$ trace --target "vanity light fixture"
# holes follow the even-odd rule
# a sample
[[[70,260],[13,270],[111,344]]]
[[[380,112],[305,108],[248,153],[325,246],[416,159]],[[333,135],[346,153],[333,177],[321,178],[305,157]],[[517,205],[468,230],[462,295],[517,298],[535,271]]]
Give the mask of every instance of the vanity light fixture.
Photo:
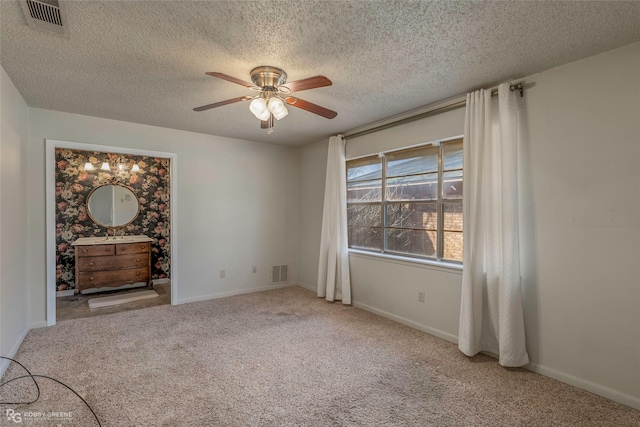
[[[116,172],[118,173],[125,172],[127,168],[126,164],[119,163],[112,168],[109,161],[103,161],[100,167],[100,170],[110,172]],[[84,171],[93,171],[97,169],[91,162],[87,161],[84,165]],[[133,163],[130,172],[135,173],[141,173],[142,171],[137,163]]]

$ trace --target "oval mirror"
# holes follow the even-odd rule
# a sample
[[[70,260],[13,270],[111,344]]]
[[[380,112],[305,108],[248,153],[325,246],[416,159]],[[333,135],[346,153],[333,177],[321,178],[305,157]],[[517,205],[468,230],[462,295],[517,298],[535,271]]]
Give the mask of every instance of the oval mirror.
[[[139,210],[139,205],[138,200],[133,192],[125,186],[109,184],[98,187],[89,194],[87,201],[87,208],[89,215],[93,221],[99,225],[106,227],[121,227],[129,224],[137,217]]]

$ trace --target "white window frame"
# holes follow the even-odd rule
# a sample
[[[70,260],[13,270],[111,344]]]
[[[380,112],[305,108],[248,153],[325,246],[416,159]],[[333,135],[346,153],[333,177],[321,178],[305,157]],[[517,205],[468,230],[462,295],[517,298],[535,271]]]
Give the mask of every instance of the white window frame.
[[[347,159],[346,162],[377,156],[381,159],[381,183],[382,198],[381,202],[364,202],[359,204],[380,204],[382,211],[382,241],[380,250],[362,248],[349,246],[349,253],[376,258],[383,258],[393,262],[421,264],[427,267],[444,267],[445,269],[462,270],[463,262],[443,258],[444,252],[444,203],[450,200],[463,201],[459,199],[444,199],[442,189],[444,173],[443,156],[443,144],[454,141],[463,140],[463,135],[409,146],[351,158]],[[437,207],[437,228],[436,257],[430,257],[390,251],[386,250],[386,207],[387,203],[386,196],[386,162],[384,157],[388,154],[414,149],[421,148],[433,145],[439,147],[438,156],[438,197],[436,201]]]

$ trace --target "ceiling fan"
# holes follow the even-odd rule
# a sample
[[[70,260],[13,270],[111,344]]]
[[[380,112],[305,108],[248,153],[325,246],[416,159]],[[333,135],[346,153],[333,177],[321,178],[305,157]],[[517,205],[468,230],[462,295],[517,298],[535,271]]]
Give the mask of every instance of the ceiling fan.
[[[321,75],[286,83],[287,75],[285,71],[279,68],[271,66],[260,66],[253,69],[250,74],[252,83],[218,72],[206,72],[207,75],[221,79],[244,86],[260,93],[254,96],[243,96],[198,107],[193,110],[198,112],[238,102],[251,100],[250,110],[261,122],[261,128],[266,129],[271,133],[273,128],[274,118],[278,121],[288,114],[285,104],[308,111],[331,120],[337,116],[336,112],[307,101],[288,95],[292,93],[332,85],[331,80]]]

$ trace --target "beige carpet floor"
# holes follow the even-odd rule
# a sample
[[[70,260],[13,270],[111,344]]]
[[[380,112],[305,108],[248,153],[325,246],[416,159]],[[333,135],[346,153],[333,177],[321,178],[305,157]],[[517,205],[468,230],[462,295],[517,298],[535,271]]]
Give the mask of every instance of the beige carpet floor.
[[[49,375],[76,389],[91,405],[104,426],[546,426],[640,426],[640,412],[582,390],[521,369],[504,369],[492,358],[483,355],[469,359],[448,342],[356,308],[328,303],[303,288],[294,287],[176,306],[162,306],[64,322],[53,327],[34,330],[28,334],[16,357],[36,374]],[[72,419],[59,424],[88,427],[97,425],[77,397],[52,381],[41,379],[42,399],[31,405],[2,405],[3,416],[7,408],[24,412],[72,411]],[[27,381],[11,383],[0,390],[0,401],[34,394]],[[52,421],[36,420],[22,426],[55,425]],[[21,374],[14,364],[2,380]],[[15,425],[2,416],[2,425]]]

